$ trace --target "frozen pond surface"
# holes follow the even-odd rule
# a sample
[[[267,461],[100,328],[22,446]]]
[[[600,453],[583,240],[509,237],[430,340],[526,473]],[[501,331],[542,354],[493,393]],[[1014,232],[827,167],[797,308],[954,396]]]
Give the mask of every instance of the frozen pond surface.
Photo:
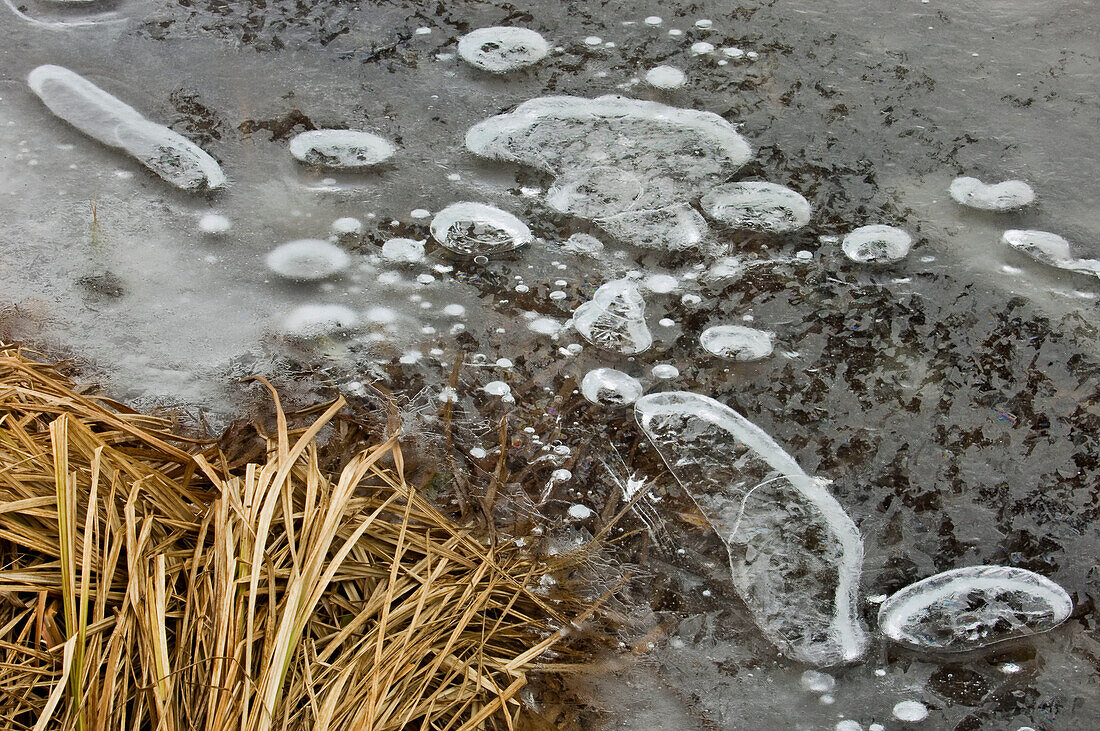
[[[559,726],[683,729],[836,728],[1078,729],[1100,718],[1098,481],[1100,477],[1100,282],[1080,263],[1100,260],[1098,51],[1100,8],[1091,1],[858,2],[636,3],[508,3],[104,1],[84,3],[6,0],[0,8],[0,332],[56,356],[74,355],[87,375],[136,407],[181,407],[217,428],[260,395],[237,380],[256,373],[272,376],[302,406],[342,390],[368,415],[382,410],[375,383],[392,393],[425,468],[452,446],[455,472],[429,483],[442,503],[485,488],[498,456],[500,417],[508,415],[507,468],[496,510],[498,523],[523,536],[537,526],[554,551],[595,535],[632,497],[639,500],[620,527],[637,533],[605,550],[593,572],[610,583],[631,573],[611,607],[621,612],[623,650],[606,671],[529,698]],[[581,379],[596,368],[613,368],[653,391],[691,391],[729,405],[771,437],[804,473],[821,479],[863,537],[858,610],[869,648],[855,664],[814,670],[778,653],[740,597],[724,543],[624,405],[589,403]],[[896,591],[941,572],[981,564],[1028,569],[1062,586],[1073,603],[1069,619],[1050,631],[967,655],[938,656],[892,644],[876,628],[880,604]],[[211,194],[176,189],[115,147],[99,143],[52,114],[26,82],[42,64],[67,68],[216,159],[229,183]],[[467,149],[467,130],[535,99],[607,95],[640,100],[631,109],[680,109],[717,116],[750,145],[752,157],[722,159],[651,119],[553,133],[547,146],[515,139],[524,156],[508,163]],[[737,180],[785,186],[807,200],[810,223],[786,234],[746,230],[703,216],[702,195]],[[457,42],[478,28],[527,27],[546,39],[548,54],[503,74],[462,61]],[[312,130],[356,130],[393,145],[393,154],[370,168],[333,167],[295,160],[289,141]],[[634,347],[597,347],[571,326],[573,311],[609,281],[627,293],[623,333]],[[335,270],[316,280],[287,279],[267,266],[277,245],[319,239],[345,253]],[[894,264],[856,264],[841,249],[845,235],[867,225],[893,225],[913,236],[908,256]],[[1028,183],[1036,199],[1016,211],[982,210],[955,203],[948,189],[958,177]],[[774,334],[774,353],[754,363],[716,357],[699,343],[707,327],[737,324]],[[1071,254],[1033,258],[1001,239],[1007,230],[1050,232],[1069,242]],[[435,215],[459,201],[491,206],[509,217],[453,218],[433,237]],[[660,89],[646,75],[662,65],[682,71],[683,85]],[[535,57],[527,47],[500,57]]]

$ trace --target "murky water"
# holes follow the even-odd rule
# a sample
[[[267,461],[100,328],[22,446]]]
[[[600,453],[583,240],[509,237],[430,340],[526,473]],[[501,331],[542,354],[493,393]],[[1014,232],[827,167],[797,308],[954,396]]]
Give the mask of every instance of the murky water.
[[[306,399],[339,387],[365,409],[379,406],[371,382],[394,392],[410,435],[428,456],[443,454],[442,411],[449,411],[459,475],[433,482],[445,502],[466,482],[482,489],[496,463],[500,417],[508,415],[508,479],[501,489],[496,518],[519,533],[537,525],[558,550],[596,533],[639,488],[651,490],[621,526],[639,532],[604,551],[606,581],[634,572],[614,603],[624,620],[619,670],[579,678],[567,696],[535,692],[531,701],[563,723],[583,699],[582,723],[635,728],[897,728],[1077,729],[1100,717],[1100,638],[1097,634],[1100,387],[1099,279],[1037,262],[1001,241],[1005,229],[1042,230],[1063,236],[1078,259],[1100,259],[1097,2],[968,2],[577,3],[518,9],[506,3],[109,1],[84,3],[6,1],[0,12],[0,270],[4,332],[58,355],[71,354],[114,394],[138,406],[183,406],[217,427],[254,396],[236,379],[261,372]],[[806,678],[807,667],[778,654],[739,597],[724,544],[622,404],[586,401],[580,382],[594,368],[617,368],[651,391],[692,390],[731,406],[772,437],[807,474],[821,477],[863,536],[859,614],[871,643],[861,661]],[[875,632],[879,604],[892,592],[938,572],[982,563],[1030,569],[1063,586],[1074,604],[1070,620],[1050,632],[976,655],[934,656],[893,646]],[[510,163],[472,154],[465,139],[471,126],[541,97],[611,94],[719,116],[754,152],[741,169],[638,121],[626,132],[575,134],[567,147]],[[230,182],[209,195],[177,190],[120,150],[100,144],[53,116],[27,85],[28,72],[44,63],[66,67],[211,153]],[[813,207],[809,225],[783,234],[731,228],[695,210],[708,186],[744,178],[787,186]],[[644,297],[645,348],[604,347],[568,325],[575,309],[616,278]],[[313,129],[361,130],[393,143],[394,155],[369,169],[335,169],[300,163],[287,150],[292,137]],[[509,73],[492,73],[460,59],[457,40],[474,29],[502,25],[529,27],[548,41],[548,55]],[[327,240],[347,254],[347,263],[313,282],[282,276],[267,263],[277,245],[304,239]],[[844,256],[843,235],[870,223],[893,225],[912,235],[912,249],[900,262],[869,268]],[[947,191],[958,176],[1028,182],[1037,200],[1016,212],[961,207]],[[431,229],[433,216],[456,201],[493,205],[525,224],[533,240],[511,252],[512,223],[449,220],[444,234],[469,246],[444,248]],[[703,331],[725,325],[771,332],[773,353],[752,363],[721,357],[699,342]],[[654,84],[650,72],[665,65],[683,73],[683,85]],[[295,337],[304,316],[321,338]],[[538,56],[526,48],[485,58]],[[449,388],[458,353],[467,361]]]

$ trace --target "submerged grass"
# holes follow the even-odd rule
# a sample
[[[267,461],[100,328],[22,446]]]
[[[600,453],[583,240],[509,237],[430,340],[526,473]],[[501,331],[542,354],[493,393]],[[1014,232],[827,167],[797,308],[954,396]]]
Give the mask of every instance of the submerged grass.
[[[316,436],[344,405],[340,399],[304,428],[291,428],[273,389],[278,424],[262,458],[234,468],[218,446],[184,440],[169,433],[166,423],[80,391],[55,368],[27,357],[14,346],[0,346],[0,718],[6,728],[119,729],[440,729],[517,728],[526,709],[517,696],[540,657],[560,643],[583,606],[549,602],[529,588],[553,569],[512,544],[485,542],[444,516],[406,484],[397,437],[355,454],[337,475],[321,470]]]

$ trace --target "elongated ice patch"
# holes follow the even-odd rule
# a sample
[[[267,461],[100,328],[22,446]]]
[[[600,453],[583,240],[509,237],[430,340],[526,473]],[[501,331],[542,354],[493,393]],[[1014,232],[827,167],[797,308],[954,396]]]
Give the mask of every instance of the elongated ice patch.
[[[191,141],[166,127],[146,119],[135,109],[68,69],[53,64],[36,67],[28,76],[28,85],[54,114],[85,134],[108,146],[122,149],[163,179],[180,188],[191,190],[211,190],[225,186],[226,178],[217,162]]]
[[[1039,230],[1006,230],[1002,236],[1002,242],[1044,264],[1071,271],[1100,277],[1100,260],[1076,258],[1072,255],[1069,242],[1059,235]]]
[[[973,566],[940,573],[905,587],[887,599],[881,606],[878,617],[880,631],[891,640],[918,648],[946,652],[965,652],[999,642],[1049,631],[1067,619],[1072,611],[1072,602],[1065,590],[1045,577],[1024,569],[1000,566]]]
[[[773,351],[773,337],[771,333],[748,327],[736,325],[719,325],[708,328],[701,333],[700,343],[705,350],[720,357],[741,361],[755,361],[768,357]]]
[[[541,97],[525,102],[511,112],[487,119],[473,126],[466,134],[466,148],[484,157],[529,165],[553,174],[556,178],[547,202],[557,210],[591,220],[620,239],[639,246],[661,249],[687,248],[699,242],[707,230],[704,220],[690,205],[710,188],[725,181],[752,157],[749,146],[728,121],[712,113],[610,95],[592,99],[568,96]]]
[[[734,584],[766,636],[785,654],[803,662],[823,666],[854,661],[863,654],[868,640],[858,618],[858,596],[863,550],[860,532],[840,505],[826,490],[824,481],[808,476],[772,438],[738,413],[710,397],[679,391],[645,395],[634,404],[637,421],[685,491],[692,497],[728,548]]]

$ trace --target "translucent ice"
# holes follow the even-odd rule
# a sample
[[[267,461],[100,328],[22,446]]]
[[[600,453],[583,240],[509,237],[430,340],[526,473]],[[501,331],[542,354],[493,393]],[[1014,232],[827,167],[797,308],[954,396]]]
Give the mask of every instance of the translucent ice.
[[[1024,569],[1000,566],[973,566],[940,573],[905,587],[890,597],[881,605],[878,617],[880,631],[893,641],[919,648],[947,652],[965,652],[1003,641],[1048,631],[1063,622],[1072,611],[1072,600],[1061,587],[1044,577]]]
[[[449,205],[437,213],[430,223],[430,230],[433,238],[444,247],[459,255],[469,257],[488,256],[513,250],[529,243],[533,238],[528,226],[511,213],[489,205],[471,202],[460,202]]]
[[[307,281],[322,279],[343,271],[350,264],[350,256],[339,247],[327,241],[316,239],[302,239],[283,244],[272,250],[266,258],[267,267],[279,275],[290,280]]]
[[[860,227],[845,235],[842,241],[842,248],[847,257],[854,262],[872,264],[889,263],[903,259],[908,254],[912,241],[911,236],[904,230],[891,226],[878,224]]]
[[[645,320],[645,302],[636,284],[628,279],[618,279],[607,282],[597,289],[591,300],[578,307],[573,314],[574,327],[587,340],[595,345],[629,355],[640,353],[648,349],[652,343],[652,337]]]
[[[706,214],[711,218],[722,222],[735,228],[780,233],[797,230],[808,224],[811,214],[811,208],[807,200],[797,192],[781,185],[764,182],[738,182],[717,186],[702,197],[701,204]]]
[[[1059,235],[1039,230],[1006,230],[1002,236],[1003,242],[1042,263],[1071,271],[1100,276],[1100,260],[1075,258],[1071,255],[1069,242]]]
[[[1012,210],[1030,204],[1035,198],[1034,191],[1026,182],[1019,180],[1010,180],[995,184],[986,184],[975,177],[955,177],[949,188],[950,195],[957,203],[981,210],[1002,211]]]
[[[289,150],[295,158],[305,163],[332,168],[358,168],[376,165],[390,158],[395,153],[395,148],[388,140],[369,132],[354,130],[326,129],[308,131],[297,135],[289,141]]]
[[[858,619],[858,592],[863,550],[859,531],[838,502],[826,491],[824,481],[808,476],[774,440],[747,419],[714,399],[683,391],[648,394],[635,402],[636,419],[686,492],[693,498],[728,548],[734,584],[762,630],[785,655],[819,667],[856,660],[864,651],[867,639]]]
[[[106,145],[124,150],[160,177],[178,187],[191,190],[211,190],[225,186],[226,178],[217,162],[194,143],[166,127],[146,119],[136,110],[77,74],[60,66],[45,65],[35,68],[28,76],[28,84],[54,114],[87,135]]]
[[[559,210],[595,222],[611,234],[634,245],[663,249],[687,248],[699,242],[707,231],[705,221],[690,205],[712,186],[724,182],[752,156],[748,145],[729,122],[715,114],[616,96],[588,98],[560,96],[531,99],[510,112],[481,121],[466,133],[466,146],[474,153],[486,157],[530,165],[552,174],[556,179],[548,194],[548,203]]]
[[[627,405],[635,402],[642,395],[642,387],[638,380],[628,374],[618,370],[609,368],[598,368],[590,371],[583,377],[581,384],[581,393],[590,403],[606,405]]]
[[[282,331],[286,334],[303,338],[319,337],[354,328],[358,322],[358,317],[354,311],[341,305],[321,304],[307,304],[297,308],[284,319]]]
[[[529,29],[513,27],[489,27],[475,30],[460,39],[458,45],[459,56],[468,63],[478,68],[495,73],[505,73],[535,64],[547,55],[549,47],[544,38],[537,32]]]
[[[773,352],[772,333],[744,326],[732,325],[720,325],[708,328],[701,333],[700,342],[703,348],[714,355],[740,361],[755,361],[766,357]]]

